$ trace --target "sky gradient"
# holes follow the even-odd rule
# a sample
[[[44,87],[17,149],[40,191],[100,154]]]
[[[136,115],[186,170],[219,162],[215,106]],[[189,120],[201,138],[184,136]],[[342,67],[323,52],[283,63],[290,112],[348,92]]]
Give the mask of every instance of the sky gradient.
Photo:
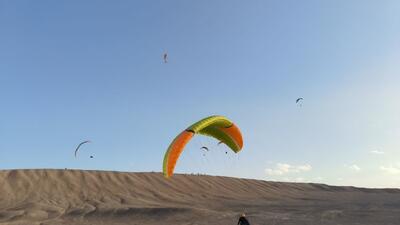
[[[165,150],[176,135],[192,123],[204,117],[217,114],[227,116],[241,128],[244,138],[244,149],[239,155],[225,154],[225,147],[216,145],[217,141],[199,137],[190,142],[176,168],[177,173],[199,173],[270,180],[309,182],[370,187],[400,187],[400,13],[400,1],[235,1],[84,1],[14,1],[2,0],[0,7],[0,169],[23,168],[69,168],[130,171],[161,171]],[[81,157],[75,160],[73,153],[77,144],[87,139],[93,142],[82,147]],[[203,144],[213,149],[204,157],[199,149]],[[161,59],[164,52],[168,52],[169,62],[165,65]],[[305,98],[300,108],[294,101],[299,97]]]

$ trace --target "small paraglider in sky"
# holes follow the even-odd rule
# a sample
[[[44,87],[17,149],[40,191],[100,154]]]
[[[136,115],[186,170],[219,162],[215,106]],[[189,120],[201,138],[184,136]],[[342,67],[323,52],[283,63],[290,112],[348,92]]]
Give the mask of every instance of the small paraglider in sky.
[[[76,149],[74,154],[76,159],[77,155],[78,151],[83,144],[89,143],[92,141],[86,140],[88,141],[84,141],[79,144]]]
[[[296,104],[298,104],[301,108],[302,104],[303,98],[301,97],[296,99]]]
[[[203,150],[209,151],[208,147],[202,146],[204,147],[199,148],[201,149],[205,149]]]
[[[164,63],[168,63],[168,54],[166,53],[164,53],[163,56]]]
[[[219,141],[217,145],[223,144],[224,142],[223,141]],[[225,154],[228,154],[227,150],[226,152],[225,150]]]
[[[95,157],[91,155],[90,158],[94,158]]]
[[[200,148],[200,149],[204,150],[202,155],[205,156],[207,155],[205,153],[209,151],[209,148],[204,146]]]

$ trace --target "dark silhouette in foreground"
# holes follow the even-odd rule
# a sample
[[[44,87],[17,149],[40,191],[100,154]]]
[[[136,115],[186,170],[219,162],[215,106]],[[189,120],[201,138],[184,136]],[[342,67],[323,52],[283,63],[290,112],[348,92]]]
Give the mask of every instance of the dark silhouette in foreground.
[[[250,224],[246,217],[245,213],[243,213],[240,217],[238,222],[237,225],[250,225]]]

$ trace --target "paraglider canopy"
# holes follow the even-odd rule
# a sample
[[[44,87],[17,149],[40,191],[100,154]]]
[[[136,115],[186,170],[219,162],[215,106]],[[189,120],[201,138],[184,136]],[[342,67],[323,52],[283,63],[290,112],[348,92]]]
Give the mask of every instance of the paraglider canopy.
[[[89,143],[92,141],[88,140],[86,141],[84,141],[79,144],[75,150],[74,155],[76,159],[77,155],[78,151],[83,144]]]
[[[299,97],[301,98],[297,98],[296,100],[296,104],[299,104],[297,105],[301,107],[302,105],[303,98]]]
[[[303,100],[303,98],[302,98],[298,98],[297,100],[296,98],[296,103],[300,103],[298,102]]]
[[[179,134],[172,142],[166,152],[164,157],[163,166],[163,170],[164,176],[168,178],[168,177],[172,176],[178,159],[187,144],[195,134],[199,134],[215,138],[224,143],[233,151],[236,153],[242,149],[243,145],[243,140],[242,135],[238,127],[232,122],[224,116],[210,116],[199,121],[195,123]]]
[[[199,149],[205,149],[203,150],[209,151],[209,148],[204,146]]]

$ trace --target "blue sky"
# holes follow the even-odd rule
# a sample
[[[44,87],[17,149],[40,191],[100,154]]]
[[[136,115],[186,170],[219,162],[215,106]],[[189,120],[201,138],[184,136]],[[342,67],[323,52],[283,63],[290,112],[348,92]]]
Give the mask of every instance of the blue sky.
[[[182,1],[10,1],[0,1],[0,149],[0,169],[23,168],[70,168],[133,171],[161,171],[164,152],[175,135],[195,121],[207,116],[217,114],[224,115],[236,122],[243,132],[245,147],[239,155],[225,154],[224,146],[216,146],[216,141],[197,136],[187,147],[175,171],[182,173],[201,173],[272,180],[315,182],[372,187],[400,187],[400,63],[400,3],[395,1]],[[79,142],[88,139],[93,141],[83,147],[79,160],[73,157],[74,148]],[[205,158],[199,150],[202,145],[208,145],[212,150]],[[162,63],[163,52],[169,53],[169,64]],[[304,97],[302,108],[294,103],[297,97]]]

